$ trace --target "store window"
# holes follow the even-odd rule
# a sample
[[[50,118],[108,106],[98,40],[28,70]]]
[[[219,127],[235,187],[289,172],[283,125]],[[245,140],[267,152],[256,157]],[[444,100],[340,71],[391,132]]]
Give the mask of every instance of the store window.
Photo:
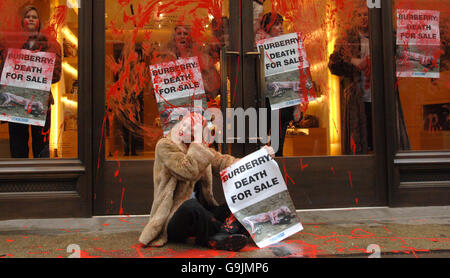
[[[393,4],[393,12],[396,48],[396,64],[397,88],[395,92],[397,100],[397,125],[400,150],[424,151],[431,150],[450,150],[450,23],[450,2],[446,0],[417,0],[413,1],[397,0]]]
[[[105,155],[107,160],[138,159],[154,159],[155,144],[191,106],[204,109],[212,107],[220,108],[221,87],[220,72],[220,49],[228,42],[228,1],[132,1],[107,0],[105,10],[105,35],[106,39],[105,52],[106,57],[105,74],[105,104],[106,114],[104,120]],[[180,65],[194,65],[192,71],[201,75],[193,75],[177,72],[164,76],[164,69],[169,69],[176,65],[180,69]],[[171,91],[181,86],[181,90]]]
[[[77,135],[78,71],[78,0],[1,0],[0,5],[0,14],[2,19],[0,25],[0,68],[1,72],[0,91],[0,158],[74,158],[78,156]]]
[[[266,85],[275,84],[271,88],[284,88],[283,93],[279,90],[272,90],[274,95],[267,98],[271,104],[278,103],[284,98],[281,94],[290,94],[294,99],[296,94],[301,101],[300,105],[280,109],[280,143],[283,147],[282,156],[303,156],[356,155],[373,153],[372,100],[369,34],[367,1],[357,0],[329,1],[315,1],[253,0],[255,43],[268,38],[297,33],[303,44],[306,53],[302,69],[297,71],[295,76],[280,73],[275,79],[266,77]],[[306,84],[302,90],[302,81]]]

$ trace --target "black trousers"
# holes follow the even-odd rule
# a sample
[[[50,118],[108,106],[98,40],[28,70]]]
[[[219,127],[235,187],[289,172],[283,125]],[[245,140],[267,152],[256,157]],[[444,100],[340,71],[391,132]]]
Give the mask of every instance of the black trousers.
[[[29,133],[30,125],[9,122],[9,132],[10,152],[12,158],[29,158],[29,150],[28,143],[30,134]],[[34,158],[46,158],[50,157],[49,142],[49,136],[51,117],[50,110],[49,108],[46,118],[45,127],[35,126],[31,126],[32,148]]]
[[[195,237],[195,244],[202,246],[207,246],[209,238],[220,231],[225,219],[231,215],[231,212],[226,204],[212,208],[208,210],[196,199],[191,199],[184,202],[174,214],[168,224],[167,233],[168,231],[168,240],[174,242],[184,243],[189,237]]]

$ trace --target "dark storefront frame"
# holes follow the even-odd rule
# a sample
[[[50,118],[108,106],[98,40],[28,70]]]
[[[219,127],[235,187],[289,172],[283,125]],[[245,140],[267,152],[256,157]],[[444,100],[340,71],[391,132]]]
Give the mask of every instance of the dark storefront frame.
[[[281,170],[286,172],[295,181],[302,181],[298,184],[287,184],[295,205],[298,209],[361,206],[383,206],[387,205],[386,154],[384,135],[385,131],[383,82],[373,82],[372,87],[377,95],[373,103],[376,113],[374,120],[376,151],[375,155],[311,157],[302,158],[304,162],[314,166],[313,170],[301,171],[298,167],[301,157],[292,157],[276,158]],[[152,179],[153,160],[120,160],[120,170],[118,166],[118,161],[105,159],[102,128],[94,130],[94,163],[96,167],[94,181],[94,215],[112,215],[121,213],[130,214],[147,214],[150,209],[153,193]],[[244,108],[255,107],[258,102],[258,58],[254,49],[253,35],[252,22],[252,1],[230,0],[230,31],[230,45],[225,55],[232,73],[230,80],[237,80],[235,100],[235,106]],[[374,80],[383,80],[381,17],[381,9],[370,9],[373,74]],[[98,51],[94,55],[93,72],[98,75],[93,80],[104,80],[105,53],[101,49],[105,45],[104,26],[103,20],[95,20],[94,25],[94,51]],[[97,105],[94,111],[94,126],[101,127],[104,123],[104,110],[105,96],[101,93],[96,93],[93,100]],[[247,143],[248,144],[231,144],[231,151],[234,156],[241,157],[254,151],[260,145]],[[94,18],[102,17],[105,10],[105,1],[94,1]],[[104,82],[97,82],[94,85],[94,92],[105,92]],[[215,195],[219,202],[224,201],[223,194],[219,186],[215,186]],[[350,183],[358,186],[356,196]],[[216,177],[215,184],[220,185],[220,181]],[[238,77],[235,69],[239,64]],[[334,168],[337,173],[331,172],[329,168]],[[116,176],[118,170],[120,177]]]
[[[358,173],[352,177],[355,184],[364,184],[373,179],[372,189],[369,185],[367,191],[361,190],[362,194],[374,190],[369,201],[358,206],[382,206],[449,205],[450,165],[450,152],[398,152],[395,119],[395,84],[394,59],[393,34],[392,1],[382,1],[382,7],[369,9],[370,17],[370,36],[372,63],[372,86],[375,96],[373,100],[375,145],[375,155],[324,157],[305,157],[305,161],[313,165],[319,165],[312,174],[300,176],[297,166],[299,157],[276,159],[281,167],[286,167],[286,173],[296,173],[303,184],[319,184],[327,183],[335,187],[349,182],[346,176],[338,177],[330,174],[330,166],[337,166]],[[257,60],[253,47],[253,41],[245,38],[253,38],[252,21],[252,6],[251,1],[230,0],[230,22],[232,27],[240,28],[239,21],[242,25],[241,32],[231,32],[231,44],[225,56],[229,59],[231,68],[235,68],[240,62],[242,74],[231,76],[231,80],[237,80],[236,93],[236,105],[244,108],[253,107],[258,103],[258,93],[251,95],[247,92],[258,92],[257,79]],[[117,214],[118,206],[109,206],[108,213],[105,208],[109,199],[118,201],[123,192],[114,176],[116,161],[105,161],[103,150],[97,158],[94,150],[94,156],[101,170],[106,163],[105,171],[99,171],[95,182],[94,193],[101,201],[95,203],[94,214]],[[149,208],[153,193],[149,185],[152,175],[144,176],[140,173],[148,171],[152,173],[153,161],[129,161],[121,164],[121,172],[130,178],[127,183],[140,185],[129,197],[127,206],[131,213],[141,213],[143,203]],[[347,202],[339,203],[339,198],[349,196],[329,196],[326,189],[308,192],[301,188],[290,186],[290,192],[297,208],[339,207],[352,206]],[[231,144],[232,155],[241,156],[250,153],[259,146],[255,144]],[[310,205],[305,197],[305,193],[325,196],[322,204]],[[99,18],[104,10],[104,1],[96,1],[94,10]],[[94,65],[101,67],[104,63],[104,55],[97,54]],[[95,123],[99,124],[104,115],[102,111],[97,111]],[[104,25],[100,21],[94,33],[99,34],[104,31]],[[104,96],[97,93],[95,103],[104,103]],[[103,83],[97,82],[98,91],[104,92]],[[105,43],[97,35],[98,43],[96,49]],[[216,189],[216,195],[222,200],[223,193]],[[104,192],[105,184],[109,185],[109,192]],[[243,82],[243,80],[255,80],[255,82]],[[100,141],[97,137],[97,147]]]
[[[362,206],[386,206],[444,205],[449,203],[448,193],[450,158],[449,152],[397,152],[395,119],[394,74],[394,56],[392,44],[392,1],[382,2],[382,8],[370,8],[370,37],[372,61],[372,88],[376,95],[373,102],[374,115],[375,155],[312,157],[304,157],[305,164],[316,165],[316,169],[309,174],[301,173],[297,167],[299,157],[288,157],[277,159],[281,169],[286,171],[295,180],[301,180],[303,184],[317,185],[326,184],[331,188],[349,184],[348,176],[342,175],[338,177],[330,172],[330,167],[335,167],[352,173],[352,183],[360,185],[359,194],[369,196],[366,200],[356,205],[348,200],[348,195],[339,193],[330,197],[327,187],[308,189],[290,185],[289,190],[297,208],[312,208]],[[230,24],[237,29],[240,15],[242,27],[241,32],[231,33],[231,44],[226,56],[230,61],[231,68],[235,68],[239,61],[241,74],[236,77],[232,75],[231,80],[237,80],[236,105],[245,108],[254,107],[258,100],[258,95],[247,92],[258,92],[257,79],[257,60],[253,47],[253,41],[245,38],[253,37],[252,22],[252,8],[251,1],[230,0]],[[103,149],[96,153],[100,146],[101,134],[97,133],[94,150],[94,160],[98,171],[94,183],[94,215],[118,214],[124,187],[114,176],[117,166],[117,161],[105,161]],[[154,194],[151,186],[153,161],[131,161],[121,161],[120,171],[122,175],[127,177],[127,198],[125,206],[128,214],[147,214]],[[259,146],[255,144],[231,144],[231,150],[234,155],[240,157],[253,151]],[[97,52],[94,65],[98,67],[97,74],[104,63],[104,53]],[[97,1],[94,12],[100,17],[104,10],[104,1]],[[97,109],[94,125],[98,125],[103,121],[104,111]],[[100,49],[104,42],[103,36],[95,36],[95,49]],[[99,21],[93,33],[98,34],[104,32],[104,24]],[[104,95],[96,94],[94,103],[104,103]],[[97,82],[95,91],[104,93],[104,84]],[[223,192],[216,188],[215,193],[219,201],[223,201]],[[323,200],[313,205],[306,195]],[[255,80],[255,82],[243,82],[243,80]],[[242,45],[239,46],[239,34]],[[238,9],[241,2],[243,9]]]
[[[105,89],[104,80],[105,58],[104,52],[105,40],[105,0],[82,0],[79,18],[79,39],[80,89],[78,111],[79,159],[31,160],[0,160],[0,181],[2,188],[0,195],[0,219],[70,217],[89,217],[93,215],[118,214],[123,188],[114,176],[117,162],[105,160],[102,130],[104,117]],[[317,184],[328,182],[337,185],[347,182],[346,178],[328,177],[322,173],[329,172],[330,165],[338,165],[343,169],[356,170],[359,166],[361,174],[353,176],[354,184],[372,178],[377,191],[371,202],[364,203],[359,206],[377,206],[381,205],[396,206],[448,205],[450,200],[450,152],[398,152],[395,119],[395,77],[393,39],[393,11],[392,0],[382,2],[382,9],[370,9],[372,72],[372,89],[378,94],[373,103],[376,116],[374,121],[376,156],[306,157],[308,164],[321,164],[310,176],[302,175],[302,183]],[[135,161],[122,161],[120,173],[130,178],[123,181],[127,186],[126,214],[148,213],[153,193],[151,184],[153,160]],[[237,101],[245,108],[254,105],[255,97],[241,92],[256,90],[257,84],[242,83],[242,80],[257,80],[255,68],[258,61],[252,53],[252,42],[243,40],[241,52],[236,54],[239,31],[232,34],[228,57],[231,67],[235,67],[239,58],[245,76],[238,76]],[[240,15],[243,21],[241,38],[250,36],[251,28],[251,1],[243,1],[242,11],[237,0],[230,0],[230,22],[236,26]],[[313,208],[304,199],[304,189],[291,187],[291,193],[297,208]],[[348,206],[337,201],[341,196],[329,196],[325,189],[311,193],[330,199],[318,207],[337,207]],[[255,145],[232,145],[232,153],[238,156],[254,151]],[[285,165],[287,173],[294,173],[299,170],[292,162],[300,158],[285,158],[278,160],[280,166]],[[216,189],[220,200],[223,193]],[[106,204],[113,199],[115,204]]]

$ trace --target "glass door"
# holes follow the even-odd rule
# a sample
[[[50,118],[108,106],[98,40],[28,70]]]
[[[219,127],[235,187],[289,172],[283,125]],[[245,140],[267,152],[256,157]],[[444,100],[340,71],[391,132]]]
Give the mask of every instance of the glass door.
[[[204,112],[209,109],[218,112],[229,105],[228,100],[232,94],[231,88],[239,90],[237,72],[239,52],[230,51],[231,46],[238,50],[239,20],[239,1],[232,0],[216,1],[137,1],[106,0],[96,4],[95,13],[105,18],[104,22],[93,28],[104,33],[104,38],[97,38],[97,46],[105,48],[103,57],[95,57],[95,63],[104,74],[104,84],[98,85],[99,91],[95,101],[103,111],[97,111],[95,117],[96,125],[101,127],[96,132],[97,151],[96,158],[97,172],[94,189],[94,214],[147,214],[150,210],[153,192],[153,167],[155,144],[186,111],[193,107]],[[192,65],[201,75],[198,80],[189,72],[176,72],[164,75],[173,68],[188,67]],[[214,132],[213,123],[221,119],[210,114],[208,119],[212,134]],[[225,151],[228,146],[217,143],[212,146]],[[191,95],[191,86],[195,87]],[[197,86],[203,90],[196,90]]]

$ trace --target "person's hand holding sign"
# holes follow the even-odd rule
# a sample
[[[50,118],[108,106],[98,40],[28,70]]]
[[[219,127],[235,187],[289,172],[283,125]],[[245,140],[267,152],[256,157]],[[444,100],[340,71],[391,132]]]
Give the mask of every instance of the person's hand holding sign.
[[[261,147],[267,150],[269,154],[272,158],[275,158],[275,153],[274,149],[270,146],[264,145],[266,146]]]

